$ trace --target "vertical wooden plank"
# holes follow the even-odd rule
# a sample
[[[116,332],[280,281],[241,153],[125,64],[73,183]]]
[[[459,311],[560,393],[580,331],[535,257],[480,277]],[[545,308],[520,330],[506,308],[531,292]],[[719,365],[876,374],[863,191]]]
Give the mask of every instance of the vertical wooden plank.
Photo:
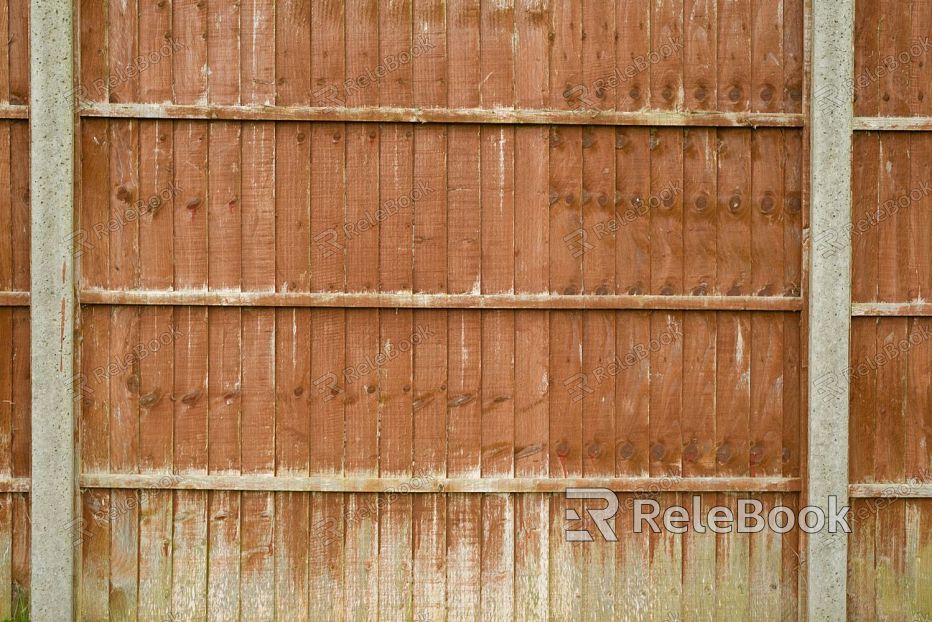
[[[580,294],[582,285],[582,254],[586,248],[586,241],[581,235],[582,128],[568,126],[552,126],[550,136],[550,252],[550,292],[564,294]],[[554,35],[551,41],[551,106],[557,109],[568,109],[573,107],[571,91],[582,81],[581,30],[581,5],[566,4],[554,7]]]
[[[615,293],[615,233],[618,228],[614,210],[615,164],[614,160],[615,130],[609,127],[583,128],[582,141],[583,180],[581,196],[583,244],[590,244],[583,247],[583,292],[596,294]],[[607,6],[599,10],[583,7],[583,29],[585,33],[582,49],[584,83],[591,86],[588,94],[601,110],[613,107],[614,103],[605,101],[610,94],[602,84],[611,74],[615,64],[614,34],[615,20],[614,6]]]
[[[649,426],[650,448],[650,476],[655,477],[678,477],[682,475],[683,441],[682,437],[683,343],[683,313],[654,312],[651,316],[651,339],[647,347],[650,352],[650,416]],[[664,529],[661,533],[650,533],[651,560],[650,571],[650,607],[652,619],[681,616],[682,582],[682,535]],[[661,492],[656,499],[663,508],[678,504],[678,494]],[[660,272],[660,278],[669,278],[669,273]]]
[[[206,450],[208,454],[208,474],[239,474],[241,455],[240,427],[242,390],[242,342],[240,309],[209,309],[208,330],[209,374],[207,395],[209,436]],[[227,491],[213,491],[208,494],[208,555],[207,614],[210,619],[236,619],[240,613],[240,493]],[[217,277],[221,282],[231,279],[238,283],[240,274],[237,272]],[[237,245],[232,239],[223,239],[236,249]],[[230,264],[231,269],[239,267],[235,262]]]
[[[110,308],[101,307],[86,310],[84,318],[86,329],[82,346],[82,372],[87,384],[82,379],[81,458],[82,470],[88,472],[108,472],[110,468],[110,378],[106,371],[110,361]],[[94,516],[96,511],[109,506],[109,490],[93,490],[83,494],[83,522],[71,529],[76,544],[81,544],[82,556],[81,595],[82,609],[90,617],[108,617],[109,602],[110,558],[109,522],[106,514]],[[9,343],[13,345],[12,324],[10,324]]]
[[[30,280],[32,268],[31,249],[33,245],[31,232],[34,228],[30,221],[34,201],[30,184],[32,155],[29,148],[36,143],[31,138],[30,125],[22,120],[10,123],[10,154],[11,164],[10,187],[12,210],[12,226],[11,233],[13,260],[13,291],[30,291]],[[69,237],[71,232],[64,236]]]
[[[34,401],[31,394],[32,354],[30,310],[21,308],[12,310],[13,332],[13,405],[11,429],[12,477],[30,477],[33,467],[33,458],[30,452],[32,441],[32,405]],[[28,609],[31,599],[31,558],[32,544],[31,495],[13,495],[12,510],[13,535],[11,571],[13,583],[13,612]],[[59,517],[58,525],[68,523]],[[101,538],[105,543],[107,538]]]
[[[9,478],[12,473],[12,451],[13,377],[14,342],[13,325],[13,310],[9,308],[0,308],[0,344],[4,344],[0,350],[0,474]],[[0,500],[0,615],[10,616],[12,604],[12,558],[11,554],[12,536],[12,512],[11,495],[1,495]],[[92,455],[107,455],[101,448],[92,446]],[[83,425],[80,430],[82,437],[86,436],[87,427]]]
[[[855,133],[853,141],[853,155],[852,266],[852,299],[857,302],[878,301],[879,289],[879,263],[880,226],[871,225],[876,221],[879,204],[880,182],[880,136],[875,133]],[[816,241],[815,253],[837,253],[837,234],[831,234],[823,246]]]
[[[549,409],[551,413],[563,413],[558,417],[550,417],[550,474],[557,477],[570,477],[582,475],[582,404],[579,398],[588,386],[588,377],[583,373],[582,362],[583,324],[581,312],[551,311],[550,316],[551,347],[550,352],[551,385]],[[578,516],[583,516],[582,502],[568,501],[563,496],[556,495],[551,498],[551,523],[550,538],[551,552],[550,601],[551,615],[563,618],[573,615],[581,595],[583,564],[582,549],[565,540],[566,509],[574,509]]]
[[[172,0],[172,43],[185,51],[181,54],[172,55],[173,79],[173,102],[180,104],[206,104],[208,91],[207,77],[209,28],[208,23],[208,3],[197,0]]]
[[[183,336],[175,342],[174,355],[174,420],[175,436],[174,467],[179,476],[206,473],[208,465],[207,441],[208,413],[207,403],[208,359],[208,330],[206,310],[187,307],[175,309],[176,326]],[[172,612],[185,617],[206,617],[207,561],[207,494],[199,491],[176,491],[173,522],[172,571]],[[178,272],[179,281],[184,281],[188,277],[182,272]]]
[[[616,356],[622,363],[616,381],[616,445],[616,475],[623,476],[644,477],[649,475],[650,438],[649,434],[651,357],[645,354],[645,349],[651,338],[651,312],[647,311],[616,312]],[[620,547],[616,557],[615,584],[615,615],[624,620],[640,620],[650,616],[650,573],[643,571],[650,566],[650,533],[634,533],[627,525],[632,525],[634,496],[620,495],[621,508],[617,521]]]
[[[803,270],[802,231],[803,162],[803,137],[801,132],[787,131],[783,133],[784,143],[783,159],[784,165],[783,190],[784,195],[783,214],[783,238],[784,276],[783,295],[790,296],[800,295],[802,291]]]
[[[326,617],[344,611],[343,527],[344,495],[314,493],[309,496],[311,529],[308,558],[309,567],[317,570],[309,573],[309,615],[312,619]],[[344,182],[345,126],[341,124],[314,124],[311,128],[311,160],[313,164],[311,191],[311,237],[315,240],[326,230],[340,231],[344,218]],[[311,473],[343,474],[344,432],[343,400],[321,384],[311,395]],[[312,39],[311,43],[312,89],[322,84],[341,83],[344,77],[344,54],[331,52],[344,49],[344,19],[342,2],[320,2],[313,4],[311,18]],[[312,354],[311,378],[316,380],[322,377],[336,377],[344,367],[345,313],[340,309],[314,311],[311,316]],[[333,253],[328,255],[315,254],[312,259],[311,288],[316,291],[342,291],[345,280],[343,253]],[[328,533],[324,538],[320,536],[321,527]]]
[[[376,495],[346,495],[345,554],[346,619],[360,621],[375,618],[378,610],[378,579],[379,521]],[[359,377],[351,381],[345,377],[346,475],[373,476],[378,475],[378,406],[379,396],[378,369],[373,364],[359,369]],[[366,221],[366,216],[379,203],[379,128],[366,124],[346,124],[346,184],[345,223]],[[373,0],[353,0],[345,4],[346,72],[347,77],[363,75],[378,53],[378,3]],[[378,289],[378,223],[363,230],[359,229],[345,239],[346,291],[372,291]],[[346,360],[363,361],[367,355],[379,351],[379,322],[377,310],[355,310],[346,313]],[[346,93],[347,105],[377,105],[379,89],[374,86]]]
[[[413,183],[413,129],[402,125],[381,125],[380,204],[393,200],[397,202],[398,212],[380,224],[380,291],[411,291],[413,284],[413,248],[412,241],[413,215],[409,198]],[[382,350],[398,355],[380,368],[381,405],[380,414],[380,475],[410,477],[412,462],[412,359],[410,350],[401,347],[413,334],[413,313],[409,310],[383,311],[380,322],[380,345]],[[409,496],[403,496],[388,503],[380,514],[379,569],[380,597],[380,617],[411,616],[413,600],[412,553],[412,504]],[[412,2],[405,0],[388,6],[381,5],[379,53],[381,57],[409,52],[412,46]],[[412,70],[409,63],[394,71],[389,78],[380,84],[380,105],[405,106],[413,103]]]
[[[481,440],[481,362],[481,317],[478,311],[450,311],[448,315],[448,351],[447,472],[449,476],[480,477]],[[479,195],[480,179],[480,128],[471,126],[453,126],[448,129],[448,217],[447,286],[450,293],[481,292],[481,228]],[[475,495],[456,495],[447,497],[447,618],[452,621],[479,619],[480,614],[481,538],[480,498]],[[452,107],[478,107],[480,103],[480,65],[474,61],[480,54],[481,7],[479,0],[447,0],[448,48],[448,105]]]
[[[717,86],[717,54],[718,44],[717,35],[717,0],[684,0],[683,76],[684,105],[685,109],[712,110],[716,108],[718,100]]]
[[[619,222],[619,231],[616,235],[616,292],[638,295],[647,293],[651,287],[651,250],[649,204],[650,198],[650,175],[651,167],[650,130],[646,128],[616,128],[616,191],[615,195],[616,217]]]
[[[210,252],[208,257],[209,285],[210,289],[241,290],[243,285],[243,197],[241,123],[215,122],[209,126],[209,147],[208,245]],[[223,474],[241,473],[242,444],[241,439],[243,320],[241,309],[226,309],[210,309],[208,313],[209,380],[208,385],[208,472]],[[208,557],[207,614],[212,619],[234,619],[240,615],[241,527],[241,495],[235,492],[217,491],[208,493]],[[236,104],[241,102],[240,40],[241,12],[239,3],[209,3],[207,21],[207,98],[213,104]]]
[[[240,436],[249,441],[242,444],[241,470],[245,474],[275,474],[275,421],[273,408],[275,403],[275,313],[265,309],[243,309],[242,314],[242,371]],[[239,590],[241,607],[246,604],[250,610],[250,616],[263,621],[274,619],[274,577],[273,532],[275,497],[273,493],[257,493],[243,492],[241,498],[240,583]],[[269,180],[260,177],[253,182],[256,193],[270,191]],[[263,283],[257,282],[256,287],[274,288],[274,273],[266,272]],[[244,286],[250,285],[244,273]],[[244,201],[244,212],[248,209]]]
[[[650,214],[650,229],[651,251],[650,260],[651,280],[650,293],[655,294],[670,295],[683,293],[683,277],[685,264],[683,234],[684,217],[683,208],[683,133],[682,129],[651,129],[651,169],[650,196],[647,207]]]
[[[13,513],[12,494],[4,494],[0,499],[0,580],[3,586],[0,592],[0,615],[11,618],[13,606],[12,591],[13,586],[12,573]]]
[[[30,28],[42,18],[41,12],[29,9],[34,7],[26,0],[8,0],[10,20],[9,25],[8,51],[9,65],[9,103],[16,105],[25,105],[30,103],[30,88],[31,70],[35,63],[32,60]],[[70,37],[72,30],[69,25],[68,33]]]
[[[910,195],[910,165],[911,159],[909,134],[890,133],[880,136],[880,169],[877,225],[879,250],[878,255],[878,299],[885,302],[906,301],[908,293],[908,268],[910,211],[899,207]],[[886,217],[880,222],[881,214]]]
[[[514,472],[516,476],[546,476],[548,467],[549,369],[549,313],[517,311],[515,315],[515,352],[524,354],[515,357],[515,385]],[[548,292],[549,219],[542,217],[549,210],[547,191],[549,169],[548,131],[547,127],[516,127],[515,132],[515,222],[523,225],[515,227],[515,292]],[[529,620],[544,620],[548,617],[549,569],[549,497],[544,495],[516,495],[514,501],[515,539],[515,612],[520,612]],[[517,2],[515,20],[517,43],[515,51],[515,93],[517,108],[545,108],[549,100],[549,47],[550,3],[545,1],[525,0]]]
[[[80,253],[82,285],[89,287],[109,287],[109,235],[105,234],[109,217],[109,154],[110,148],[109,123],[105,120],[90,120],[82,124],[82,161],[81,166],[82,184],[81,188],[80,227],[75,242],[76,252]]]
[[[881,3],[875,0],[870,2],[855,2],[854,47],[854,77],[855,81],[854,98],[854,114],[860,116],[877,116],[879,112],[881,91],[881,81],[873,78],[880,66],[880,39]],[[867,80],[862,84],[857,84],[862,77]],[[813,93],[814,97],[819,97],[820,93]],[[824,103],[830,103],[827,98]]]
[[[174,214],[175,288],[207,288],[209,273],[208,234],[208,123],[180,122],[175,125],[175,183],[178,190]],[[207,472],[207,388],[208,330],[206,309],[175,309],[175,327],[185,336],[175,343],[174,378],[176,400],[174,404],[175,443],[174,466],[176,474]],[[207,494],[199,492],[179,491],[174,494],[172,561],[172,612],[183,617],[206,617],[207,561]],[[206,76],[199,70],[207,64],[207,4],[180,0],[173,5],[173,34],[186,48],[187,53],[173,57],[174,95],[178,103],[206,103]]]
[[[712,312],[690,312],[683,315],[683,385],[682,402],[690,414],[682,420],[683,449],[682,464],[684,477],[715,476],[715,464],[717,328],[716,314]],[[683,586],[682,603],[682,618],[694,620],[712,619],[714,610],[714,600],[708,597],[715,591],[715,565],[716,535],[710,531],[702,533],[690,528],[682,537]],[[707,508],[715,504],[715,494],[705,493],[699,496],[702,507]],[[683,494],[679,500],[692,504],[691,496]]]
[[[878,423],[876,443],[874,447],[874,469],[877,482],[903,482],[906,476],[907,392],[908,372],[907,355],[900,350],[900,345],[908,336],[908,318],[880,318],[877,324],[877,352],[896,353],[884,365],[878,366],[877,383],[876,419]],[[903,577],[905,570],[905,502],[900,501],[891,504],[878,513],[875,538],[876,564],[875,571],[876,611],[878,618],[898,616],[906,597]]]
[[[310,291],[310,125],[299,124],[276,124],[275,148],[276,254],[276,291]],[[311,391],[311,343],[309,310],[276,310],[276,416],[275,425],[276,453],[276,473],[307,474],[309,466],[310,434],[305,392]],[[277,493],[274,512],[275,618],[304,618],[309,612],[308,592],[309,495],[298,493]],[[308,101],[311,89],[311,5],[306,1],[276,3],[275,66],[276,100],[279,105],[299,105]]]
[[[777,295],[781,293],[781,284],[784,274],[784,228],[780,222],[783,218],[785,201],[784,192],[784,171],[781,156],[784,152],[783,132],[779,130],[756,130],[751,137],[751,168],[752,172],[750,205],[751,235],[751,278],[750,291],[756,295]]]
[[[141,121],[139,125],[139,195],[146,203],[139,221],[139,286],[145,289],[172,289],[174,285],[174,222],[178,195],[175,176],[174,148],[175,124],[170,121]],[[159,349],[140,361],[139,386],[139,471],[171,474],[174,448],[173,412],[174,384],[173,380],[174,340],[177,334],[173,310],[167,306],[141,309],[139,335],[144,344],[156,339],[160,345]],[[144,491],[139,494],[138,525],[138,618],[144,620],[168,618],[172,610],[172,564],[170,543],[172,539],[173,495],[172,491]],[[173,16],[171,2],[161,4],[144,2],[138,7],[139,53],[147,57],[155,53],[164,54],[165,34],[171,30]],[[139,100],[143,102],[164,102],[172,99],[172,61],[161,56],[160,62],[151,64],[139,77]],[[167,335],[171,337],[168,344],[158,339]]]
[[[110,471],[117,473],[133,473],[139,470],[139,421],[141,360],[159,345],[154,347],[142,339],[140,331],[140,309],[133,307],[112,307],[110,311],[110,349],[108,363],[115,364],[107,368],[107,374],[111,376],[108,399],[110,406]],[[109,523],[110,537],[110,563],[109,610],[127,619],[132,619],[136,614],[137,591],[138,541],[136,507],[137,491],[114,491],[110,492],[110,513],[98,518]],[[119,282],[120,274],[111,273],[111,280]]]
[[[80,47],[80,88],[77,93],[81,101],[94,102],[103,102],[111,100],[107,88],[110,54],[107,50],[107,12],[110,4],[101,0],[82,0],[79,11],[81,18],[79,43]],[[10,19],[9,28],[14,28],[15,19]]]
[[[139,256],[139,206],[149,202],[140,195],[140,173],[139,168],[140,138],[138,121],[110,122],[110,216],[109,220],[110,286],[115,289],[132,289],[138,286],[140,274]],[[139,308],[118,307],[111,310],[110,361],[117,362],[118,371],[113,374],[109,398],[110,403],[111,469],[119,473],[132,473],[138,470],[140,359],[153,348],[146,342],[141,341]],[[97,519],[109,522],[110,557],[109,613],[125,619],[133,619],[136,614],[137,592],[138,538],[135,491],[110,491],[110,513]],[[135,3],[121,4],[110,2],[110,26],[114,31],[109,38],[110,66],[122,72],[131,65],[136,54],[137,17]],[[110,101],[136,100],[138,89],[137,79],[111,80]]]
[[[802,111],[803,86],[808,69],[805,65],[805,50],[809,43],[804,37],[810,26],[806,23],[807,18],[804,0],[783,0],[783,112],[798,113]]]
[[[724,130],[719,132],[720,150],[718,161],[718,236],[717,241],[718,265],[718,284],[716,290],[720,295],[747,295],[751,293],[751,195],[750,191],[751,179],[751,132],[747,130]]]
[[[171,101],[173,84],[173,62],[164,55],[176,53],[174,43],[166,38],[166,34],[172,31],[172,3],[167,1],[162,3],[137,2],[138,20],[138,48],[140,56],[147,59],[158,58],[158,62],[149,63],[144,71],[139,71],[138,102],[162,102]],[[88,88],[86,80],[83,87]]]
[[[427,336],[413,345],[413,474],[417,476],[441,476],[446,473],[447,437],[447,312],[442,310],[425,310],[413,312],[414,329]],[[415,128],[414,145],[414,262],[413,289],[419,292],[444,293],[447,289],[446,201],[447,193],[447,129],[443,127]],[[440,619],[445,616],[447,597],[446,532],[447,500],[444,495],[418,495],[412,497],[414,576],[413,611],[415,618]],[[414,31],[418,43],[425,39],[434,48],[413,59],[415,102],[418,106],[445,106],[447,99],[446,18],[442,1],[415,1],[413,9]]]
[[[481,196],[481,293],[505,293],[514,291],[514,232],[515,228],[514,181],[514,128],[485,126],[480,129]],[[513,475],[514,443],[514,313],[505,311],[485,311],[481,317],[481,332],[483,368],[481,398],[481,455],[482,477]],[[514,573],[514,512],[510,495],[482,495],[480,509],[483,533],[481,556],[481,614],[483,619],[492,620],[513,615]],[[498,3],[482,2],[481,7],[480,47],[481,101],[483,107],[514,107],[514,56],[513,52],[514,2]]]
[[[714,289],[717,282],[717,239],[716,234],[717,212],[717,140],[715,130],[693,129],[687,131],[684,139],[683,186],[684,218],[683,227],[683,292],[695,295],[705,295]]]
[[[932,478],[932,459],[928,448],[932,443],[931,432],[927,426],[930,416],[928,410],[930,387],[928,380],[932,371],[929,366],[932,359],[932,340],[929,334],[929,319],[916,317],[908,319],[908,337],[909,351],[900,355],[906,357],[907,372],[906,387],[906,412],[905,429],[906,439],[905,462],[905,476],[908,481],[924,481]]]
[[[756,477],[778,477],[782,472],[784,360],[784,323],[781,314],[754,313],[751,318],[751,405],[750,428],[750,474]],[[781,535],[767,528],[761,532],[750,534],[750,594],[753,602],[765,604],[767,610],[777,612],[781,607],[780,591],[771,587],[780,583],[781,567]],[[775,495],[764,494],[753,497],[763,504],[764,511],[769,512],[778,500]]]
[[[651,60],[658,59],[650,68],[650,98],[651,108],[667,110],[683,109],[684,100],[684,66],[682,53],[674,53],[683,45],[684,13],[684,0],[654,0],[651,4],[650,29],[651,35]]]
[[[448,325],[448,390],[447,437],[448,441],[447,472],[450,477],[480,477],[481,409],[480,361],[481,347],[480,319],[478,311],[450,311]],[[479,514],[480,500],[476,495],[452,494],[447,499],[447,588],[448,618],[452,620],[474,620],[479,616],[480,598],[480,567],[481,525]]]
[[[13,283],[13,251],[12,228],[13,218],[11,190],[11,165],[10,122],[1,122],[0,127],[0,187],[5,189],[0,195],[0,291],[11,291]],[[82,241],[78,239],[76,243]]]
[[[746,111],[750,109],[752,98],[752,70],[752,17],[751,0],[718,0],[718,109],[722,111]]]
[[[910,167],[910,205],[907,210],[909,217],[909,238],[908,243],[906,296],[908,300],[924,300],[932,297],[932,255],[932,192],[929,191],[928,180],[932,179],[932,143],[928,135],[916,133],[909,137]]]
[[[9,58],[9,49],[3,49],[0,53],[0,101],[5,102],[9,102],[10,73]],[[9,40],[10,26],[9,2],[0,11],[0,35]],[[79,30],[82,24],[78,24]]]
[[[751,9],[751,35],[752,45],[751,72],[751,110],[765,112],[778,112],[784,110],[784,12],[785,6],[783,2],[753,2]]]
[[[740,476],[749,474],[749,435],[752,330],[750,314],[745,312],[726,312],[718,315],[716,425],[716,471],[718,476]],[[747,534],[717,534],[716,563],[716,585],[721,586],[716,593],[716,619],[726,620],[746,616],[749,610],[749,544]],[[727,506],[736,513],[737,497],[733,494],[719,494],[718,504]]]
[[[624,2],[616,6],[616,71],[620,72],[620,83],[616,90],[616,108],[620,111],[634,111],[649,107],[651,100],[651,87],[650,72],[642,68],[644,58],[651,52],[651,4],[647,2]]]

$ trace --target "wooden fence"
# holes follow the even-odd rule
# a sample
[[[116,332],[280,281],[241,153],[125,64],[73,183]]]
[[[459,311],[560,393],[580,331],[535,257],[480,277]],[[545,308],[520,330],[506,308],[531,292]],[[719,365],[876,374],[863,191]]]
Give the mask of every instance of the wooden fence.
[[[0,456],[0,619],[29,604],[35,620],[509,620],[914,619],[932,614],[932,460],[930,456],[932,227],[927,130],[932,129],[928,0],[805,0],[218,0],[35,2],[2,2],[0,61]],[[632,501],[735,506],[744,497],[774,506],[826,505],[828,493],[851,502],[855,530],[849,539],[801,533],[634,533]],[[618,542],[568,543],[565,530],[588,525],[591,503],[565,498],[571,486],[611,488],[619,493]]]

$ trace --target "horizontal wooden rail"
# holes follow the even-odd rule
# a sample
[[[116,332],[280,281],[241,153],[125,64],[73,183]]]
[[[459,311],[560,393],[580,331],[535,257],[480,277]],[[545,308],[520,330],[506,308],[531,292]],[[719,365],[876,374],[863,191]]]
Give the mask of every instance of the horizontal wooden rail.
[[[856,303],[852,304],[852,315],[856,317],[885,317],[889,316],[896,317],[925,316],[926,317],[932,316],[932,303],[928,302],[894,303],[888,303],[872,302],[870,303]]]
[[[79,293],[80,304],[126,305],[277,307],[388,308],[485,309],[526,309],[681,310],[766,311],[801,311],[802,299],[797,297],[731,296],[589,295],[531,294],[413,294],[408,293],[248,292],[214,291],[136,291],[85,289]]]
[[[919,499],[926,498],[932,498],[932,482],[906,482],[902,483],[862,483],[849,485],[849,496],[855,498],[915,498]]]
[[[13,477],[5,476],[7,477],[0,477],[0,493],[26,493],[30,492],[31,486],[31,478]]]
[[[506,124],[553,125],[665,126],[676,127],[804,127],[805,115],[789,113],[764,113],[641,111],[633,112],[578,110],[526,110],[506,108],[488,109],[409,108],[367,107],[362,108],[332,107],[150,104],[86,103],[80,110],[80,115],[86,117],[154,119],[186,119],[252,121],[314,121],[337,122]]]
[[[739,477],[729,478],[684,478],[678,477],[614,478],[448,478],[427,476],[404,478],[355,477],[351,478],[255,475],[121,474],[98,473],[80,475],[81,488],[257,491],[276,492],[335,492],[358,493],[399,492],[441,493],[559,493],[574,487],[605,488],[620,492],[795,492],[801,490],[801,479],[776,477],[766,478]]]
[[[25,105],[0,104],[0,119],[29,119],[29,106]]]
[[[853,129],[857,131],[932,131],[932,117],[856,117],[853,121]]]
[[[0,292],[0,307],[23,306],[30,306],[30,292]]]

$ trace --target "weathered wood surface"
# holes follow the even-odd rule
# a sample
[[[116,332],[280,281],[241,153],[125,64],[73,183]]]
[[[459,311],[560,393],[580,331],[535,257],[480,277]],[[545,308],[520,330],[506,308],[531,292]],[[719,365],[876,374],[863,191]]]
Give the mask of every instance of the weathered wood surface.
[[[84,340],[81,367],[94,391],[85,397],[80,440],[90,451],[81,467],[85,513],[112,516],[83,547],[82,616],[151,619],[615,619],[710,618],[718,609],[738,619],[759,599],[770,617],[793,619],[798,607],[797,535],[761,538],[632,533],[626,525],[634,498],[734,503],[739,491],[753,491],[767,506],[798,503],[803,445],[804,174],[804,3],[697,0],[611,3],[400,0],[193,2],[166,3],[81,2],[82,149],[79,241]],[[574,482],[620,489],[619,544],[572,545],[564,540],[568,503],[560,492]],[[139,53],[152,56],[144,71],[125,71]],[[397,494],[408,481],[424,482],[417,494]],[[363,84],[381,63],[395,68]]]
[[[929,497],[932,492],[932,456],[929,449],[930,377],[932,373],[932,338],[929,300],[932,289],[932,216],[930,190],[929,136],[932,101],[928,95],[932,66],[929,61],[928,35],[932,22],[932,5],[925,2],[894,3],[875,0],[858,0],[856,16],[854,97],[855,103],[854,204],[850,234],[853,250],[853,318],[849,377],[851,394],[850,485],[854,531],[849,540],[848,608],[851,619],[919,619],[932,616],[932,567],[929,563],[932,538]]]
[[[30,579],[30,474],[31,452],[30,313],[30,198],[29,182],[30,156],[28,114],[29,92],[28,2],[21,0],[0,1],[0,36],[5,43],[0,49],[0,620],[28,608]]]

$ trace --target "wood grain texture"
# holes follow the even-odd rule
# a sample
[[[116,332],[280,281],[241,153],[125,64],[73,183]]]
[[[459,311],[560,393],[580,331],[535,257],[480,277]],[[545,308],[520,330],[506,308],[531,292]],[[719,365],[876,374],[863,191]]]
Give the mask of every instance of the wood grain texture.
[[[79,430],[85,445],[82,506],[87,517],[112,514],[83,545],[84,618],[136,619],[512,619],[742,619],[763,602],[769,617],[795,616],[798,537],[631,532],[632,503],[648,495],[668,503],[734,503],[749,490],[766,505],[797,503],[803,469],[805,162],[803,1],[663,0],[597,4],[530,0],[207,2],[176,0],[165,3],[82,2],[79,29],[84,107],[81,113],[80,266],[84,335],[82,366],[106,385],[106,400],[87,399]],[[11,185],[8,205],[1,190],[0,259],[0,291],[26,291],[23,153],[26,123],[0,121],[0,186]],[[870,250],[898,279],[889,294],[862,302],[918,300],[926,290],[924,219],[912,210],[894,235],[897,251]],[[561,491],[572,484],[618,488],[623,508],[614,521],[621,541],[580,546],[565,541],[567,508],[584,514],[598,504],[567,502]],[[922,467],[921,437],[907,438],[905,429],[922,424],[927,352],[903,360],[903,425],[873,440],[872,452],[903,450],[903,477]],[[0,475],[28,476],[18,375],[29,368],[11,361],[9,380],[0,372]],[[928,172],[895,150],[924,153],[923,135],[892,139],[864,168],[865,194],[892,194]],[[0,553],[0,614],[5,610],[3,584],[25,576],[20,533],[26,496],[0,493]],[[928,541],[919,504],[895,519],[903,550],[920,550]],[[14,78],[15,45],[0,62],[0,103],[26,92],[22,74]],[[916,602],[925,567],[902,562],[906,596]],[[17,338],[26,310],[2,310],[0,325]],[[106,367],[135,348],[139,356],[114,374]],[[138,73],[124,70],[141,54],[156,59]],[[918,334],[923,323],[896,318],[905,335]],[[910,106],[918,106],[919,91],[907,81]],[[885,172],[882,153],[901,158]]]

